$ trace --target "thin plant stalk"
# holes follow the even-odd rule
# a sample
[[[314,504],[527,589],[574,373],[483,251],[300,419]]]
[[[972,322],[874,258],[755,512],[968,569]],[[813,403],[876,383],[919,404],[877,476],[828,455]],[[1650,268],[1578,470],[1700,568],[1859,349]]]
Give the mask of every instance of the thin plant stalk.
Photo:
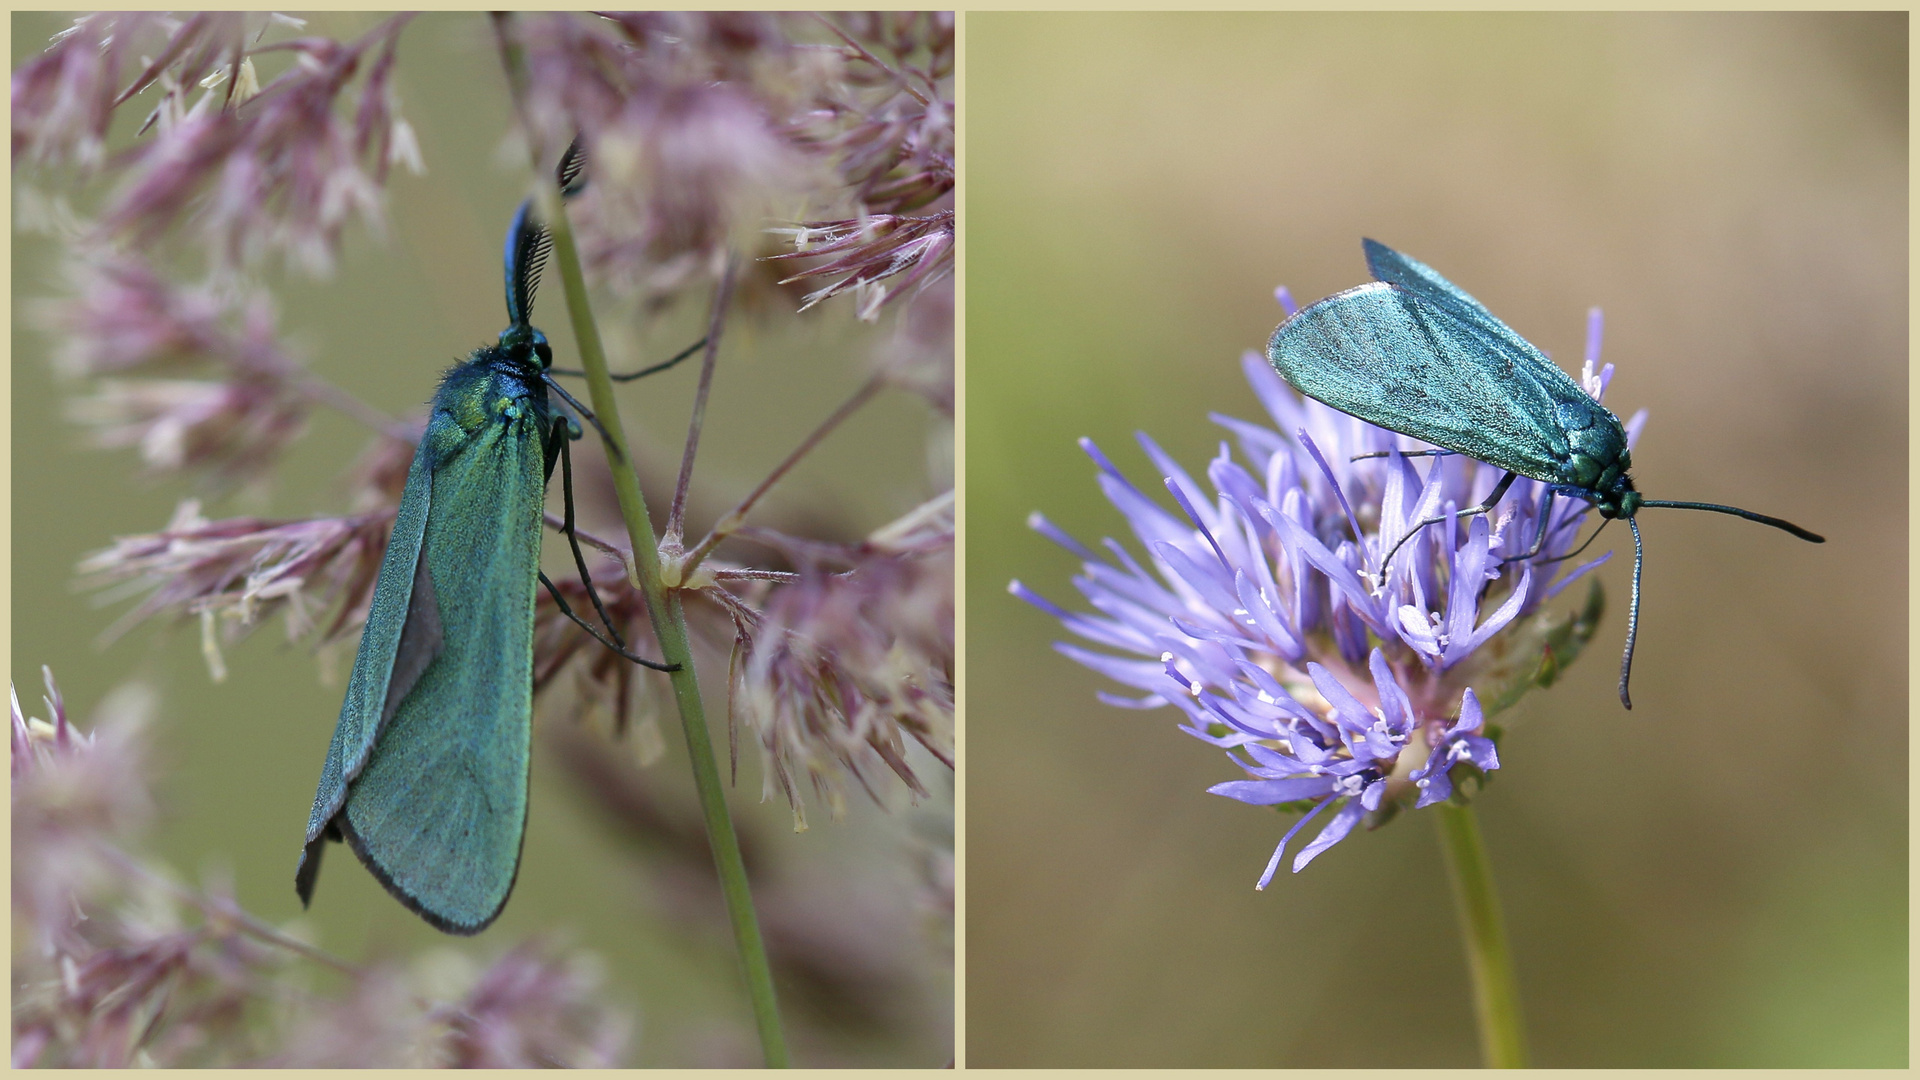
[[[767,1067],[788,1067],[789,1057],[779,1017],[769,961],[753,905],[746,872],[707,727],[681,601],[663,587],[657,543],[627,445],[607,363],[590,306],[578,252],[557,184],[540,165],[537,139],[525,120],[524,70],[505,15],[495,15],[495,25],[512,92],[540,184],[536,192],[543,221],[552,236],[554,261],[560,272],[593,408],[610,441],[609,458],[618,503],[628,531],[641,586],[665,661],[679,667],[669,675],[687,743],[697,791]],[[709,342],[709,356],[718,343]]]
[[[884,71],[894,79],[899,86],[919,103],[924,106],[930,103],[930,99],[907,80],[903,74],[877,57],[855,38],[822,13],[815,13],[815,18],[823,24],[851,48],[863,59]]]
[[[591,405],[614,443],[611,467],[618,502],[627,527],[646,602],[666,661],[680,667],[669,676],[686,737],[696,785],[767,1065],[782,1068],[789,1064],[769,964],[753,904],[741,852],[725,800],[725,792],[711,744],[679,594],[664,589],[656,540],[628,450],[609,372],[585,292],[585,282],[570,228],[566,225],[557,187],[548,187],[553,213],[547,219],[554,241],[553,255],[561,274],[589,388]]]
[[[705,537],[681,561],[681,575],[684,580],[717,545],[741,526],[752,507],[793,467],[843,422],[872,398],[886,384],[883,375],[874,374],[832,414],[824,420],[735,507],[720,518]]]
[[[409,442],[417,441],[418,433],[407,425],[366,404],[356,397],[316,377],[303,373],[294,376],[295,386],[311,400],[327,405],[380,433]]]
[[[679,551],[684,533],[684,516],[695,458],[704,423],[704,417],[716,366],[721,333],[730,303],[738,269],[738,258],[729,253],[714,300],[694,403],[691,410],[687,437],[666,528],[667,541],[672,550]]]
[[[1489,1068],[1523,1068],[1528,1066],[1517,984],[1489,859],[1472,807],[1449,802],[1436,806],[1438,824],[1468,959],[1477,1024],[1484,1063]]]

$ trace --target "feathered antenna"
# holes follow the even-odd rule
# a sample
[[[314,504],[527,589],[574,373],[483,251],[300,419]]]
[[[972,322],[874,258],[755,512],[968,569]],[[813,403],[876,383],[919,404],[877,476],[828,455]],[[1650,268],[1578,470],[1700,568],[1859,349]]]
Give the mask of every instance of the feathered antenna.
[[[529,197],[518,209],[506,235],[504,254],[507,311],[510,319],[509,330],[529,327],[532,307],[542,273],[552,246],[551,233],[534,216],[533,200]],[[573,198],[586,186],[586,159],[580,138],[576,135],[559,163],[555,174],[564,198]]]

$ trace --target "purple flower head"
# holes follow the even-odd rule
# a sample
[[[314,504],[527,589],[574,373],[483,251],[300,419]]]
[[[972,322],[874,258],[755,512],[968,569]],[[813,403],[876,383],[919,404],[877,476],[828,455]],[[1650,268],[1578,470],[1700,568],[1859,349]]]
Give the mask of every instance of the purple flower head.
[[[1248,776],[1208,789],[1239,801],[1304,812],[1278,845],[1257,886],[1265,888],[1293,836],[1317,818],[1326,823],[1292,860],[1296,873],[1365,818],[1378,825],[1409,800],[1416,809],[1449,799],[1462,779],[1483,778],[1499,764],[1484,718],[1512,704],[1528,687],[1549,685],[1591,636],[1602,607],[1597,580],[1582,611],[1553,613],[1541,606],[1609,557],[1572,562],[1589,504],[1565,496],[1547,502],[1548,486],[1520,477],[1491,515],[1457,516],[1489,494],[1504,472],[1456,453],[1427,457],[1424,471],[1408,455],[1424,445],[1297,395],[1258,353],[1247,352],[1242,368],[1274,427],[1214,415],[1239,442],[1240,461],[1224,440],[1201,484],[1143,433],[1137,437],[1170,493],[1175,510],[1136,486],[1088,439],[1080,443],[1097,465],[1100,488],[1125,517],[1145,557],[1108,538],[1098,553],[1035,513],[1029,525],[1083,560],[1075,585],[1095,611],[1069,612],[1015,580],[1010,589],[1098,649],[1060,642],[1058,651],[1130,688],[1135,696],[1099,695],[1111,705],[1179,709],[1184,732],[1223,749]],[[1591,312],[1583,387],[1599,401],[1612,375],[1611,364],[1597,371],[1601,317]],[[1532,552],[1543,510],[1549,515],[1539,552]],[[1451,519],[1412,532],[1413,524],[1439,515]],[[1645,420],[1641,413],[1626,425],[1632,442]]]

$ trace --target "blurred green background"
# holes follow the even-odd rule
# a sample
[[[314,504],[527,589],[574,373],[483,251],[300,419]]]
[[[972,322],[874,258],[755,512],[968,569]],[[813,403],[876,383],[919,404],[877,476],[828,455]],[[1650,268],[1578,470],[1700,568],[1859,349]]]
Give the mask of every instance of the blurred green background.
[[[1419,812],[1347,841],[1261,894],[1251,887],[1288,820],[1203,791],[1242,774],[1217,751],[1174,730],[1174,713],[1112,710],[1092,699],[1108,683],[1048,649],[1060,628],[1004,591],[1013,576],[1073,607],[1076,561],[1023,527],[1036,508],[1082,539],[1128,535],[1072,440],[1091,435],[1146,491],[1160,490],[1132,434],[1143,429],[1196,472],[1227,436],[1207,411],[1265,421],[1237,363],[1282,319],[1270,293],[1284,283],[1302,304],[1367,280],[1359,240],[1369,235],[1433,265],[1567,367],[1578,368],[1588,306],[1605,309],[1614,409],[1652,413],[1634,457],[1640,489],[1655,497],[1725,502],[1781,516],[1827,535],[1823,548],[1715,514],[1646,514],[1645,596],[1631,714],[1614,697],[1631,551],[1626,531],[1610,530],[1609,613],[1589,651],[1558,685],[1503,715],[1502,770],[1477,805],[1503,894],[1535,1060],[1541,1066],[1902,1066],[1907,1062],[1906,407],[1908,261],[1907,22],[1903,13],[1808,15],[1050,15],[974,13],[966,24],[967,430],[967,1062],[974,1066],[1466,1066],[1478,1061],[1463,955],[1431,821]]]
[[[151,850],[187,875],[229,877],[243,907],[275,923],[300,916],[291,879],[355,639],[337,653],[338,680],[324,684],[308,644],[288,645],[278,618],[227,654],[229,680],[210,682],[195,627],[143,626],[103,649],[95,638],[127,604],[102,609],[73,588],[75,562],[119,536],[159,530],[191,485],[140,478],[133,454],[87,449],[48,370],[48,339],[23,323],[22,303],[62,293],[58,248],[41,235],[13,237],[13,679],[30,713],[40,713],[40,665],[50,665],[77,720],[123,680],[143,678],[161,690],[160,718],[151,735],[161,767],[162,821]],[[384,242],[352,227],[334,279],[272,278],[281,329],[319,375],[395,416],[419,413],[444,369],[502,328],[500,240],[526,185],[524,152],[504,145],[510,113],[486,17],[422,15],[401,34],[396,77],[402,112],[416,129],[428,174],[394,174]],[[392,900],[343,847],[332,850],[308,919],[321,946],[354,960],[453,946],[481,963],[530,934],[551,931],[608,961],[607,999],[635,1010],[634,1064],[756,1064],[760,1058],[722,909],[703,892],[712,864],[662,862],[656,847],[615,826],[556,770],[553,742],[536,741],[530,826],[515,894],[498,924],[472,943],[442,937]],[[783,919],[802,952],[779,991],[799,1063],[938,1065],[950,1054],[951,970],[935,919],[924,910],[918,858],[947,823],[933,809],[880,812],[861,796],[838,825],[814,802],[811,831],[795,835],[785,800],[760,803],[758,756],[747,733],[732,804],[755,868],[764,924]],[[695,485],[713,499],[689,524],[702,531],[865,379],[871,354],[893,331],[857,323],[846,300],[791,318],[792,305],[775,296],[760,314],[731,320],[707,417]],[[893,393],[864,409],[780,485],[767,513],[791,526],[802,517],[842,538],[859,537],[926,499],[950,453],[950,428],[919,399]],[[207,504],[208,517],[343,513],[342,468],[369,443],[365,428],[322,411],[266,489]],[[637,455],[669,480],[647,490],[658,521],[668,499],[698,370],[693,364],[625,389],[622,412]],[[705,332],[705,291],[649,320],[604,301],[600,311],[617,370],[673,352]],[[661,709],[666,758],[638,774],[632,742],[594,751],[700,835],[678,720]],[[71,16],[15,15],[13,62],[35,54]],[[564,365],[575,355],[556,279],[550,277],[540,317]],[[583,523],[606,537],[621,535],[609,490],[582,492]],[[311,15],[305,33],[348,39],[372,27],[378,15]],[[702,675],[716,739],[724,739],[725,658]],[[115,123],[122,143],[145,114],[137,101]],[[563,544],[548,544],[548,566],[570,566]]]

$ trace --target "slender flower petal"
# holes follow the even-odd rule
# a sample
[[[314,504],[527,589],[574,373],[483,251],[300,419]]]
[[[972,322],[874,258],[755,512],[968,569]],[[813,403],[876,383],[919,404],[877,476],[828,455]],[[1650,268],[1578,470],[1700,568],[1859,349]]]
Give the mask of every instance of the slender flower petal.
[[[105,138],[134,61],[145,53],[171,61],[192,44],[216,39],[238,16],[204,16],[184,23],[158,12],[121,14],[97,13],[77,18],[71,26],[57,34],[46,50],[16,68],[12,80],[12,150],[15,166],[25,163],[44,165],[74,164],[84,170],[98,169],[105,161]]]
[[[608,1067],[617,1064],[627,1037],[626,1023],[597,1000],[602,979],[597,967],[584,957],[561,958],[539,943],[526,943],[506,952],[483,973],[464,999],[443,1010],[450,1032],[444,1064],[456,1068]]]
[[[792,44],[773,29],[777,16],[659,12],[601,20],[570,13],[548,13],[518,19],[529,86],[528,108],[535,127],[563,144],[573,131],[582,134],[595,179],[576,203],[584,258],[620,290],[657,299],[718,275],[726,250],[753,247],[767,219],[788,216],[815,175],[814,160],[787,135],[782,114],[793,105],[774,87]],[[757,41],[750,63],[735,47]]]

